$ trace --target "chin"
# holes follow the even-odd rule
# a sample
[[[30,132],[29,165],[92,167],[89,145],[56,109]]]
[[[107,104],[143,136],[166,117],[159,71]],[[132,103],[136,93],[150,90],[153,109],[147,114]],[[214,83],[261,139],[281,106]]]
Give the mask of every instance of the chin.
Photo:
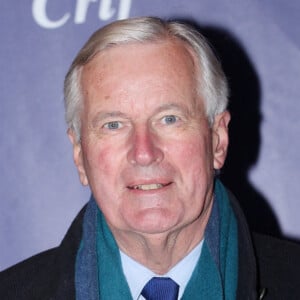
[[[147,234],[157,234],[166,232],[171,230],[175,228],[179,222],[179,218],[173,215],[166,210],[158,209],[148,209],[147,211],[139,214],[130,220],[133,220],[132,225],[135,231]]]

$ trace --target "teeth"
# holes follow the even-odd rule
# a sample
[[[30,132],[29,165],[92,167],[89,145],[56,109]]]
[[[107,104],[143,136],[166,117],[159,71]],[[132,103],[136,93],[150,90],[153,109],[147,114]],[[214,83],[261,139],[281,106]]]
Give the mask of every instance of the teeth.
[[[163,184],[143,184],[139,185],[133,186],[133,189],[147,190],[151,190],[158,189],[163,187]]]

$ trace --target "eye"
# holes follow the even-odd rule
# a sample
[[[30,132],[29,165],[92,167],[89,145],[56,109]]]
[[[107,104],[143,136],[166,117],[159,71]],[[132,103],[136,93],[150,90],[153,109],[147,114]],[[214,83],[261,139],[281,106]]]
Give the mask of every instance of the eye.
[[[178,121],[178,117],[174,115],[166,115],[168,116],[164,116],[162,119],[163,123],[168,124],[166,125],[170,125],[176,123]]]
[[[115,130],[121,128],[122,126],[121,122],[117,121],[110,121],[112,122],[108,122],[103,125],[103,128],[111,130]]]

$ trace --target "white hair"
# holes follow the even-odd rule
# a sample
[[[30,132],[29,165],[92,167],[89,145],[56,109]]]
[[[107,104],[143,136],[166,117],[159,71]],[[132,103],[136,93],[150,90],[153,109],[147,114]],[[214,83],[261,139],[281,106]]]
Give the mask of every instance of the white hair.
[[[83,103],[83,99],[81,91],[80,80],[82,68],[86,64],[98,53],[103,50],[113,46],[132,43],[153,43],[166,40],[179,40],[192,51],[196,59],[196,69],[197,91],[204,101],[205,108],[209,123],[212,124],[215,116],[226,109],[228,102],[228,88],[227,81],[220,63],[213,52],[207,40],[195,29],[190,26],[174,21],[167,21],[154,17],[142,17],[116,21],[103,27],[94,33],[79,52],[73,62],[65,78],[64,87],[65,111],[65,116],[68,128],[73,130],[78,141],[80,138],[80,126],[81,128],[80,114]]]

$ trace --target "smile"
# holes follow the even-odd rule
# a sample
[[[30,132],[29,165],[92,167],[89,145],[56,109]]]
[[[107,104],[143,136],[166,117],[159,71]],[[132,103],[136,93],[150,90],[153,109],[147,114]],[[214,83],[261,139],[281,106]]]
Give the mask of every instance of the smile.
[[[160,189],[170,184],[171,183],[165,184],[159,184],[161,183],[156,184],[152,183],[154,184],[141,184],[127,187],[130,189],[139,190],[146,190],[144,191],[153,190]]]

